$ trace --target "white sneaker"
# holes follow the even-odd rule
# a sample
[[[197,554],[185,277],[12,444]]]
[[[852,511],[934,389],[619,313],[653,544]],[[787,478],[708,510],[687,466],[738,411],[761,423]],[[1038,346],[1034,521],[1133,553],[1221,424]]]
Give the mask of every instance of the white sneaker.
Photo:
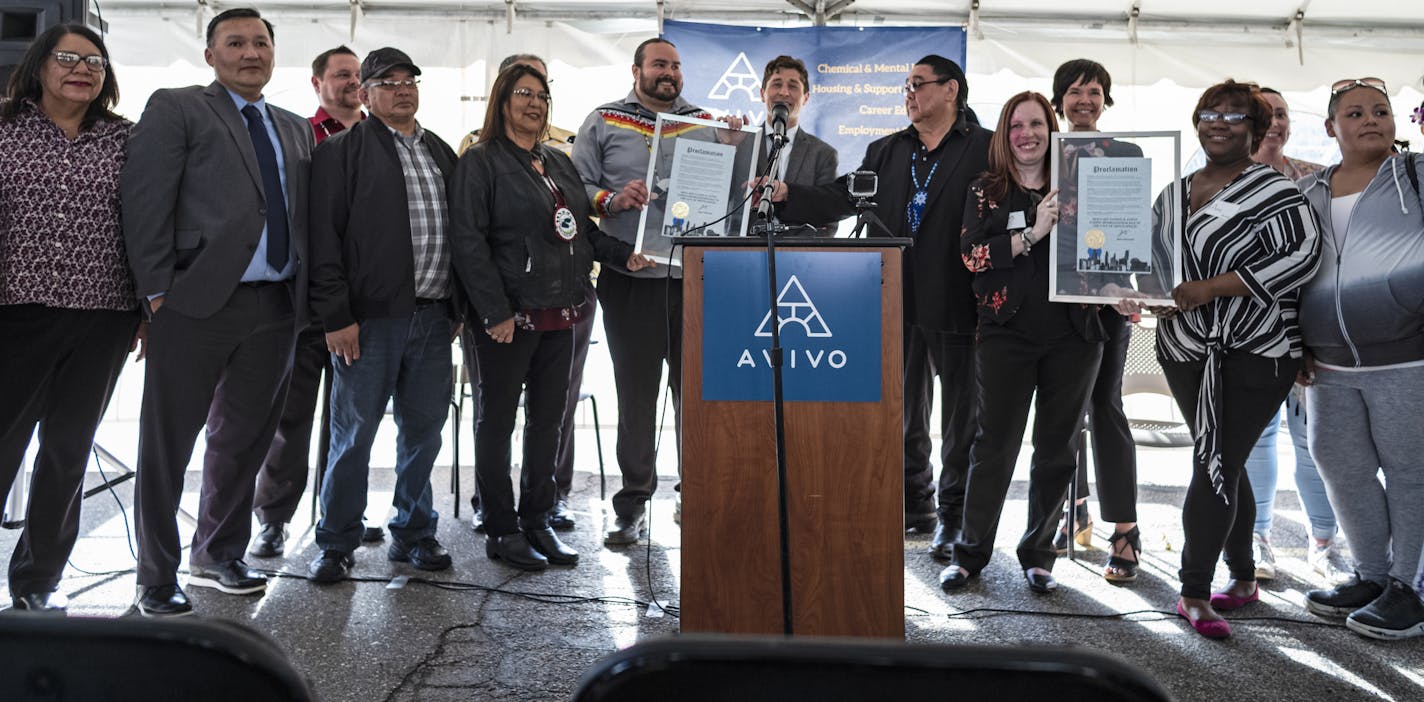
[[[1318,546],[1315,540],[1311,538],[1308,546],[1307,561],[1316,573],[1320,575],[1331,585],[1337,585],[1348,581],[1353,572],[1339,551],[1338,540],[1332,539],[1324,546]]]
[[[1252,543],[1252,555],[1255,566],[1255,577],[1257,581],[1269,581],[1275,578],[1276,572],[1276,562],[1273,551],[1269,542],[1263,534],[1253,532]]]

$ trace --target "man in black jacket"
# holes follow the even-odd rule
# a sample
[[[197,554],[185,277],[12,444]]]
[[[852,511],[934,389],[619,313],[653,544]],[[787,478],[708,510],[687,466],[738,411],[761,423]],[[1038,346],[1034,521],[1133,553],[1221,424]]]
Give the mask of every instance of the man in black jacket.
[[[868,146],[860,170],[878,173],[878,209],[892,235],[915,240],[904,256],[904,354],[905,498],[906,528],[917,531],[934,530],[931,554],[945,560],[961,523],[970,449],[976,428],[973,342],[977,320],[970,273],[961,261],[959,242],[968,184],[987,168],[990,131],[980,127],[967,106],[967,83],[963,69],[945,57],[929,54],[914,65],[905,83],[905,102],[911,125]],[[789,221],[813,217],[819,210],[834,210],[844,217],[853,210],[843,181],[823,186],[790,185],[778,212]],[[933,376],[939,374],[942,399],[942,470],[936,504],[930,457],[932,443],[928,426],[933,397]]]
[[[388,558],[428,571],[449,568],[451,559],[435,537],[438,515],[433,509],[430,473],[440,448],[451,384],[450,345],[453,317],[460,306],[450,300],[458,288],[451,262],[450,227],[446,191],[456,158],[450,147],[414,120],[419,104],[418,69],[401,50],[384,48],[371,52],[362,62],[360,100],[369,107],[370,118],[324,142],[313,158],[313,260],[311,307],[325,329],[334,368],[330,459],[321,495],[324,516],[317,527],[316,540],[323,553],[308,567],[313,582],[331,582],[345,578],[354,562],[352,554],[361,541],[371,446],[391,396],[399,432],[397,474]]]

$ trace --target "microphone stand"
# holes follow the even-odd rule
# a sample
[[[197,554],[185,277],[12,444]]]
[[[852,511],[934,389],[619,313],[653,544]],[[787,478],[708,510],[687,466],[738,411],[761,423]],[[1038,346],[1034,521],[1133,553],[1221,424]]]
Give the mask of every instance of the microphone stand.
[[[771,221],[772,197],[775,188],[769,174],[774,173],[784,144],[784,137],[774,137],[768,157],[767,180],[763,185],[757,213],[760,223],[753,229],[765,235],[767,247],[767,271],[770,296],[771,346],[769,355],[773,381],[773,403],[778,491],[778,509],[780,558],[784,635],[793,635],[793,620],[789,540],[788,491],[783,386],[783,361],[779,335],[780,321],[776,269],[776,235],[785,231],[785,226]]]

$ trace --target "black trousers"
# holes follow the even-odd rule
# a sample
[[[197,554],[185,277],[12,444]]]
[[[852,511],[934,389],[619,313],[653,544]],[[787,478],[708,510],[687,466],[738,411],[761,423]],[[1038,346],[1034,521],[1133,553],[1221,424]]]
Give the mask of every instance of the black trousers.
[[[0,377],[0,499],[7,495],[21,472],[25,453],[38,424],[39,441],[25,523],[9,564],[8,584],[13,596],[55,590],[78,535],[84,476],[96,430],[114,390],[140,319],[137,312],[63,309],[32,305],[0,305],[0,338],[15,340],[9,347]]]
[[[615,514],[628,517],[641,511],[657,486],[656,464],[658,425],[658,402],[662,387],[663,363],[667,364],[678,444],[673,450],[680,450],[681,426],[680,404],[682,377],[681,353],[682,289],[680,280],[657,278],[635,278],[605,267],[598,278],[597,295],[604,312],[604,326],[609,348],[618,400],[618,426],[616,453],[622,478],[622,488],[611,498]]]
[[[976,429],[974,341],[972,336],[949,333],[907,324],[904,329],[904,468],[905,509],[908,514],[924,514],[934,511],[945,524],[958,525],[962,519],[971,447]],[[932,442],[929,426],[935,392],[934,378],[937,374],[939,378],[941,402],[941,475],[936,489],[931,458]]]
[[[516,329],[511,343],[499,344],[487,335],[474,334],[480,373],[480,415],[476,430],[476,478],[488,536],[496,537],[547,526],[548,513],[556,501],[554,466],[565,399],[567,392],[573,343],[571,330],[538,332]],[[516,509],[511,478],[512,461],[511,448],[520,394],[527,393],[519,501]]]
[[[559,446],[556,457],[555,472],[558,499],[567,499],[572,489],[575,454],[574,423],[575,413],[579,400],[586,361],[597,312],[597,305],[589,304],[589,314],[576,323],[572,329],[573,343],[569,382],[561,421]]]
[[[1028,526],[1016,550],[1022,569],[1037,567],[1051,570],[1057,555],[1052,543],[1061,507],[1076,466],[1073,437],[1081,426],[1084,404],[1090,391],[1102,351],[1102,342],[1087,342],[1075,333],[1047,342],[998,325],[983,322],[975,356],[978,373],[978,431],[972,450],[961,540],[953,548],[953,561],[975,574],[984,568],[991,558],[999,522],[1027,422],[1030,400],[1035,400],[1033,447],[1028,500]]]
[[[1193,469],[1182,509],[1184,536],[1180,574],[1182,597],[1201,599],[1210,597],[1210,586],[1218,558],[1223,556],[1232,578],[1239,581],[1255,580],[1251,546],[1255,515],[1255,499],[1244,468],[1245,459],[1289,392],[1300,364],[1299,359],[1266,357],[1237,351],[1228,352],[1222,361],[1220,385],[1217,390],[1222,409],[1218,430],[1221,434],[1221,469],[1225,496],[1215,493],[1206,466],[1193,456]],[[1161,364],[1172,393],[1195,438],[1198,396],[1203,379],[1205,362],[1176,362],[1163,360]]]
[[[189,562],[198,565],[210,565],[242,558],[250,536],[255,479],[284,407],[296,332],[291,283],[276,283],[259,286],[238,285],[225,305],[207,319],[189,318],[164,307],[155,315],[148,332],[148,354],[142,404],[135,497],[136,529],[139,543],[137,581],[141,587],[173,584],[182,557],[176,518],[186,472],[198,432],[207,428],[198,516]]]
[[[1099,313],[1107,336],[1097,377],[1090,396],[1087,411],[1101,517],[1105,522],[1120,523],[1136,522],[1136,448],[1122,402],[1122,383],[1127,354],[1133,330],[1127,319],[1109,307]],[[1090,496],[1085,465],[1080,465],[1076,473],[1077,493],[1080,499]],[[1078,442],[1083,440],[1080,432]]]
[[[310,448],[323,375],[330,379],[330,355],[326,345],[324,329],[318,324],[312,324],[297,335],[290,382],[284,407],[273,439],[257,476],[254,500],[254,513],[261,524],[285,524],[292,520],[308,481]]]

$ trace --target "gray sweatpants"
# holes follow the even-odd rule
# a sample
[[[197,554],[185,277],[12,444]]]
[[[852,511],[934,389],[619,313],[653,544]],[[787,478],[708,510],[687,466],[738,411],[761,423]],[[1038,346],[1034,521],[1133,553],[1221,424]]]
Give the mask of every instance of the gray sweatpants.
[[[1349,543],[1361,578],[1384,584],[1389,576],[1415,586],[1424,542],[1424,414],[1424,366],[1344,372],[1318,368],[1314,383],[1307,391],[1308,429],[1311,454],[1319,467],[1331,503]]]

